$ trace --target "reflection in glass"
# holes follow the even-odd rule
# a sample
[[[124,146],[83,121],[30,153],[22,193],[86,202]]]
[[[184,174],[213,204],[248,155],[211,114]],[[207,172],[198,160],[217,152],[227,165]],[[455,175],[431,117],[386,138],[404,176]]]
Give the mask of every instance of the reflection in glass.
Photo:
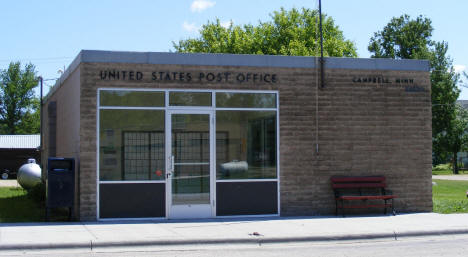
[[[165,160],[164,111],[158,110],[100,110],[99,151],[99,176],[101,181],[147,180],[165,180]]]
[[[212,102],[211,93],[207,92],[169,92],[169,102],[170,106],[212,106]]]
[[[216,111],[216,127],[217,133],[216,143],[217,179],[264,179],[277,177],[276,144],[276,111]]]
[[[100,106],[118,106],[141,107],[161,107],[165,106],[165,99],[164,92],[142,91],[136,91],[114,90],[101,90],[100,93]]]
[[[172,177],[172,205],[201,204],[209,204],[210,198],[210,159],[209,114],[172,114],[172,153],[174,160],[174,171]]]
[[[216,93],[216,107],[242,108],[276,108],[276,94],[270,93]]]

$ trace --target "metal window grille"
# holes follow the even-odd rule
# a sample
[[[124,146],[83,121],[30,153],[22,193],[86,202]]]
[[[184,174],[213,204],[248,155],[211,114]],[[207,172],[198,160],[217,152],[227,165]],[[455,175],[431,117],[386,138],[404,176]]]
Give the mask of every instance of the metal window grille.
[[[164,178],[162,173],[165,169],[164,164],[165,151],[164,136],[164,132],[160,131],[123,131],[123,158],[122,180],[153,180],[161,177]],[[161,173],[157,173],[157,171],[161,171]]]
[[[165,147],[164,132],[160,131],[122,131],[123,141],[122,162],[122,172],[121,176],[122,180],[152,180],[164,178],[165,162]],[[202,159],[202,162],[209,162],[210,158],[209,153],[209,132],[174,132],[172,136],[178,140],[173,141],[177,146],[173,148],[176,149],[175,156],[176,162],[198,162]],[[228,132],[216,132],[216,152],[217,160],[227,160],[228,154]],[[156,171],[161,171],[161,174],[157,174]]]

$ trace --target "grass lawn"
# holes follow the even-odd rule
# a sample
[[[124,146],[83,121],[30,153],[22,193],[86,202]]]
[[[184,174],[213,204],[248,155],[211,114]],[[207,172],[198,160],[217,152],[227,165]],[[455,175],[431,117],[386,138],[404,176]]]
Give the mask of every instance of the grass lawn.
[[[44,206],[42,206],[27,195],[27,191],[19,187],[0,187],[0,222],[4,223],[7,222],[31,222],[44,221],[44,217],[45,211]]]
[[[28,195],[27,191],[20,187],[0,187],[0,223],[27,222],[41,222],[45,221],[45,203],[34,199]],[[68,211],[66,210],[59,209],[53,211],[51,217],[51,221],[68,221]]]
[[[433,211],[439,213],[468,213],[468,198],[466,197],[466,193],[468,190],[468,181],[437,180],[432,180],[437,183],[433,187]]]

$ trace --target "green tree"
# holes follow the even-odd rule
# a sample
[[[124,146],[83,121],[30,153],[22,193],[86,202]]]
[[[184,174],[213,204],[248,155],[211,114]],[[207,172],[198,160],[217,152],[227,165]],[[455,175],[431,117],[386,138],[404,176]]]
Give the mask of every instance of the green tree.
[[[227,53],[240,54],[294,55],[297,56],[316,56],[320,55],[320,42],[318,21],[319,17],[318,11],[305,8],[299,10],[294,8],[289,11],[281,8],[281,10],[273,12],[270,16],[273,20],[265,22],[260,22],[256,27],[250,24],[241,26],[231,23],[228,28],[223,27],[218,19],[214,22],[209,22],[202,27],[199,38],[182,40],[177,43],[172,43],[177,52]],[[351,41],[345,39],[342,31],[335,24],[332,18],[322,14],[323,20],[324,50],[324,56],[347,57],[356,57],[357,55],[355,44]]]
[[[451,120],[450,124],[449,124],[444,132],[440,133],[436,136],[439,142],[447,151],[452,157],[452,161],[453,171],[454,175],[459,173],[458,162],[458,152],[464,151],[468,149],[468,111],[461,106],[456,104],[455,111],[455,119]]]
[[[36,76],[35,66],[32,64],[27,64],[22,70],[20,62],[11,62],[7,70],[0,70],[0,133],[5,134],[24,134],[39,133],[39,99],[35,98],[33,90],[38,85],[38,79]]]
[[[459,95],[460,91],[457,86],[459,78],[458,74],[454,72],[451,58],[447,55],[448,45],[446,42],[436,42],[431,39],[433,30],[432,23],[430,19],[419,16],[415,19],[411,19],[410,16],[405,14],[399,17],[395,17],[380,31],[376,32],[370,40],[368,50],[372,53],[371,57],[376,58],[411,59],[428,59],[430,62],[430,69],[432,109],[432,123],[433,149],[436,159],[436,163],[444,160],[450,150],[446,148],[446,144],[442,143],[443,137],[448,136],[447,130],[450,125],[456,118],[456,110],[455,103]]]
[[[439,138],[437,135],[444,132],[456,118],[456,101],[460,93],[460,91],[457,86],[457,82],[459,81],[459,75],[454,71],[451,59],[447,55],[448,45],[444,42],[438,42],[434,44],[434,49],[431,54],[430,58],[431,72],[431,89],[432,111],[432,132],[434,140],[433,144],[437,154],[444,156],[444,151],[449,150],[439,145]]]
[[[399,17],[393,17],[390,22],[386,25],[382,31],[375,32],[373,37],[370,39],[370,43],[367,49],[372,53],[371,58],[413,59],[420,59],[427,58],[433,43],[431,39],[433,29],[431,23],[432,23],[430,19],[419,16],[414,20],[411,20],[410,16],[405,14]]]

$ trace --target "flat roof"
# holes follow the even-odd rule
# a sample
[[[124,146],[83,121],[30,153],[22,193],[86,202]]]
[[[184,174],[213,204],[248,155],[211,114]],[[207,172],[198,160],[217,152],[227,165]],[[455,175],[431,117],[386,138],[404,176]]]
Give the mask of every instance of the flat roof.
[[[75,63],[124,63],[147,64],[164,64],[187,65],[226,66],[276,67],[293,68],[316,68],[319,64],[319,57],[305,56],[256,55],[242,54],[223,54],[201,53],[180,53],[158,52],[136,52],[114,51],[82,50],[75,59],[71,66]],[[351,58],[325,57],[325,68],[334,69],[355,69],[378,70],[406,70],[429,71],[429,62],[425,60],[401,59],[369,58]]]
[[[153,52],[106,51],[96,50],[81,50],[77,56],[62,75],[56,83],[55,88],[62,84],[74,70],[78,67],[80,63],[122,63],[145,64],[188,65],[217,66],[234,66],[257,67],[307,68],[314,68],[319,67],[319,57],[305,56],[256,55],[242,54],[189,53]],[[325,57],[325,69],[378,70],[413,71],[429,71],[429,61],[425,60],[401,59],[369,58],[355,58]],[[54,92],[53,88],[50,92]]]

